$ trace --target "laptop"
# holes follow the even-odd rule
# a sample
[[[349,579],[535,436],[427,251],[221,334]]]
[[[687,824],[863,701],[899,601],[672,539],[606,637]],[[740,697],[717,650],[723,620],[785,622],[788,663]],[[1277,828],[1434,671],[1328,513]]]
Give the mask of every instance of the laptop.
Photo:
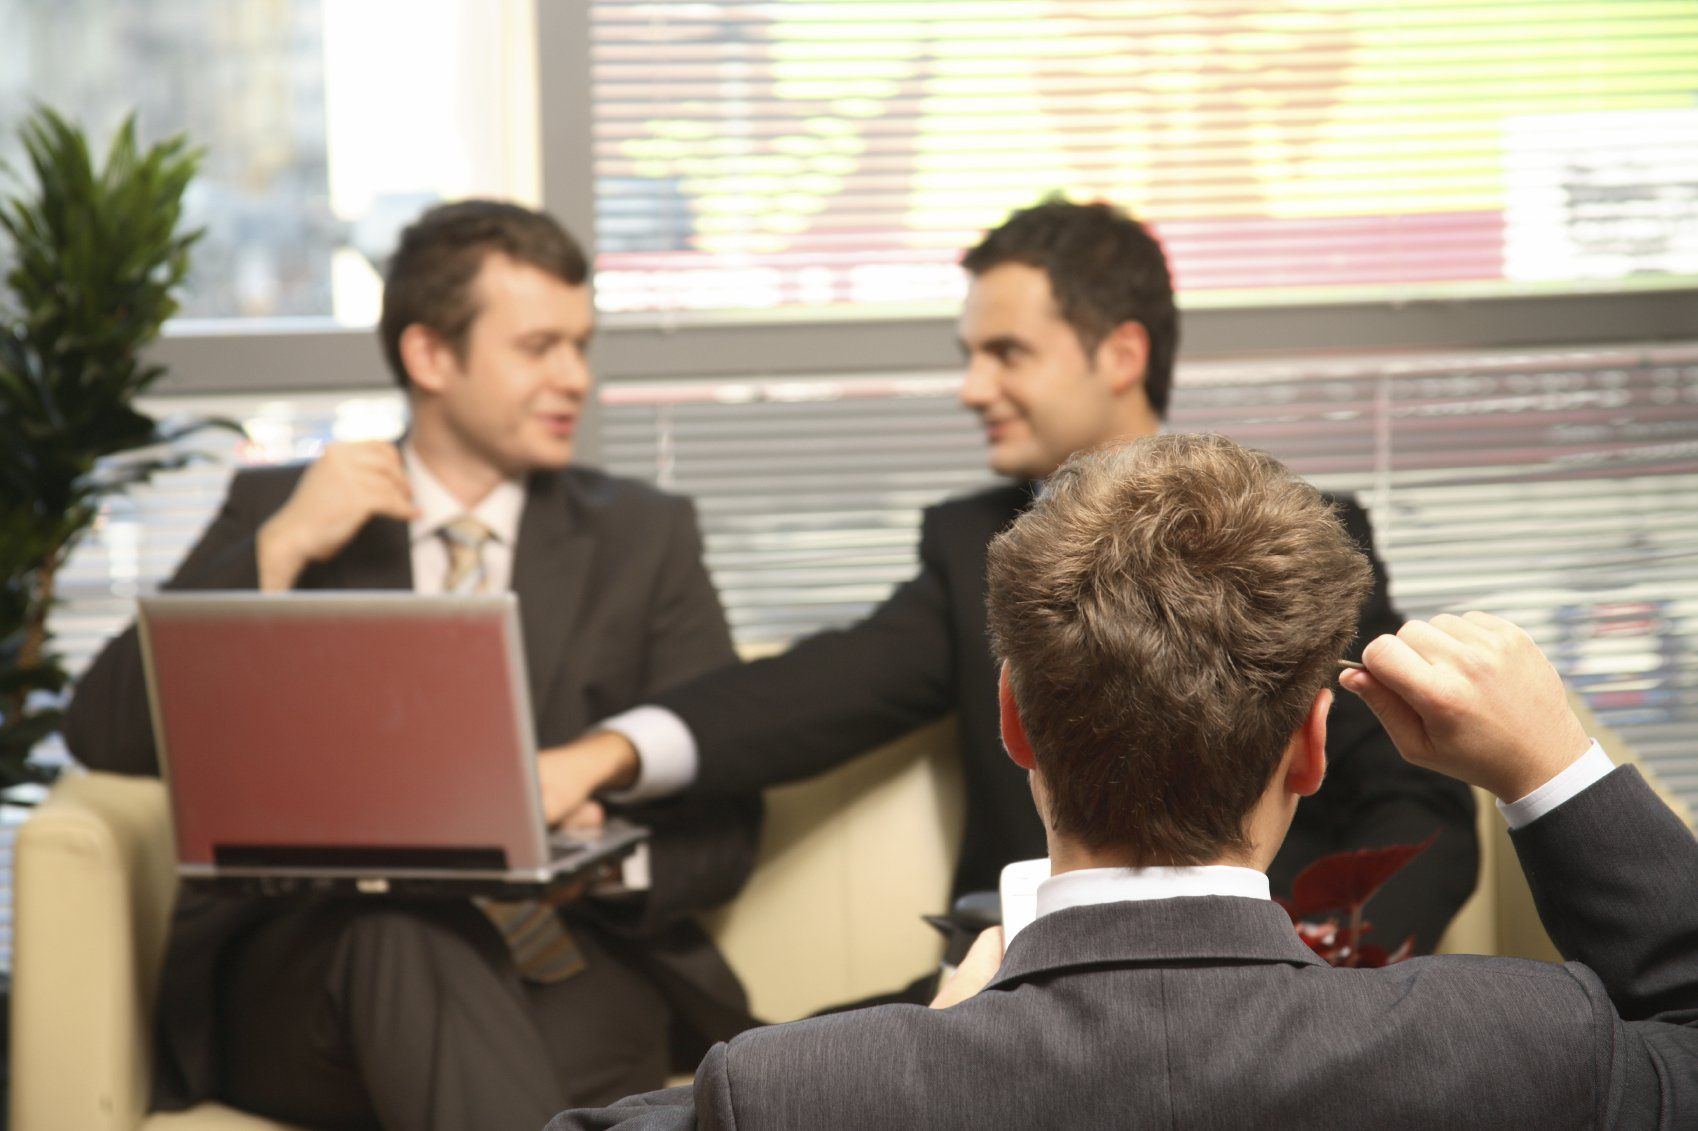
[[[523,896],[586,875],[634,850],[647,830],[612,818],[597,833],[550,833],[543,819],[529,692],[514,595],[440,596],[374,592],[262,593],[163,593],[139,599],[138,625],[158,753],[173,812],[180,876],[188,881],[266,894],[305,892]]]

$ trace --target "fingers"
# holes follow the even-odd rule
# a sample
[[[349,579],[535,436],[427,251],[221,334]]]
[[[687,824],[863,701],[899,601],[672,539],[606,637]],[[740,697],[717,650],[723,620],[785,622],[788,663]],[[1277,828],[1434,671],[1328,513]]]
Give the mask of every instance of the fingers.
[[[1379,720],[1396,747],[1406,760],[1421,764],[1428,760],[1430,743],[1422,716],[1396,693],[1367,671],[1344,671],[1339,678],[1340,685],[1360,697]]]
[[[1569,706],[1561,679],[1530,636],[1510,622],[1483,612],[1470,612],[1462,616],[1440,615],[1428,621],[1410,621],[1394,636],[1380,636],[1363,651],[1365,672],[1345,672],[1339,685],[1361,696],[1382,722],[1405,759],[1486,788],[1508,802],[1542,785],[1585,750],[1590,741]]]

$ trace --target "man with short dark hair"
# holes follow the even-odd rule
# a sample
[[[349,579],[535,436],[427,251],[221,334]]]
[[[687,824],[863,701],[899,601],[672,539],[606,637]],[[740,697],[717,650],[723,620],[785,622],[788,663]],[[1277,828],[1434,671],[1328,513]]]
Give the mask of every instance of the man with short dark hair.
[[[691,1086],[630,1099],[606,1110],[563,1113],[549,1131],[618,1127],[666,1128],[1301,1127],[1690,1127],[1698,1118],[1698,843],[1631,768],[1615,769],[1568,708],[1560,680],[1525,632],[1482,612],[1413,622],[1367,645],[1364,671],[1340,679],[1370,703],[1408,757],[1496,793],[1544,920],[1570,964],[1459,956],[1419,958],[1379,969],[1330,968],[1297,937],[1265,874],[1302,799],[1321,788],[1335,662],[1356,631],[1354,610],[1372,583],[1370,566],[1325,499],[1271,458],[1218,437],[1160,436],[1073,457],[989,552],[989,619],[1002,669],[997,691],[1002,736],[1045,828],[1051,873],[1036,892],[1036,917],[1007,943],[988,930],[933,1009],[895,1004],[754,1030],[710,1051]]]
[[[569,809],[546,785],[562,745],[596,720],[733,660],[724,614],[700,560],[700,539],[690,503],[571,463],[576,426],[591,384],[584,354],[593,322],[584,254],[551,217],[510,203],[471,200],[430,209],[405,231],[389,266],[380,331],[384,353],[409,402],[410,428],[402,442],[332,444],[310,465],[239,471],[219,514],[166,587],[176,589],[411,589],[423,593],[513,590],[518,596],[547,818],[556,823]],[[759,802],[749,797],[637,807],[630,816],[652,828],[646,881],[627,869],[625,892],[525,908],[518,922],[545,932],[546,949],[513,941],[468,900],[258,900],[182,893],[160,990],[155,1106],[175,1109],[215,1096],[254,1111],[315,1127],[534,1128],[565,1104],[602,1102],[664,1081],[673,1049],[685,1061],[748,1023],[743,990],[692,915],[735,894],[754,858]],[[131,773],[158,772],[134,628],[113,640],[81,679],[66,722],[69,747],[91,767]],[[371,672],[374,696],[394,673]]]
[[[997,731],[996,672],[984,621],[985,546],[1029,504],[1039,483],[1074,452],[1157,432],[1167,409],[1179,333],[1167,259],[1152,233],[1117,207],[1056,200],[1015,213],[963,257],[971,281],[957,330],[967,367],[959,399],[984,422],[989,466],[1014,482],[929,507],[921,524],[918,573],[862,622],[804,640],[785,653],[678,687],[632,717],[617,718],[573,748],[582,758],[558,763],[557,789],[582,796],[610,784],[634,787],[639,795],[664,796],[681,789],[696,797],[754,788],[816,774],[953,710],[957,714],[967,810],[951,895],[996,889],[1003,865],[1043,854],[1044,832],[1030,809],[1024,779],[1004,759]],[[1325,790],[1306,800],[1270,876],[1283,892],[1306,863],[1333,851],[1422,840],[1437,829],[1438,842],[1376,896],[1372,910],[1377,936],[1393,945],[1412,934],[1419,952],[1429,951],[1474,887],[1478,864],[1473,799],[1466,786],[1402,762],[1369,711],[1351,700],[1338,705],[1330,724],[1332,772]],[[1398,627],[1365,511],[1349,498],[1332,501],[1373,566],[1375,585],[1360,610],[1358,643]],[[925,979],[906,990],[910,1000],[928,1000]],[[577,785],[558,784],[576,768]]]

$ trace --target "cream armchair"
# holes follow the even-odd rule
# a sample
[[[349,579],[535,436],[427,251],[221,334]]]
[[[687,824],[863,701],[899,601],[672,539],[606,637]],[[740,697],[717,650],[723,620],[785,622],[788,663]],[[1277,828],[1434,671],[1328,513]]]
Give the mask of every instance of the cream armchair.
[[[14,973],[11,1008],[12,1062],[11,1127],[23,1131],[288,1131],[289,1127],[211,1103],[177,1114],[146,1114],[152,1066],[152,1012],[176,882],[170,820],[164,791],[159,781],[101,774],[65,777],[19,831],[14,850]]]

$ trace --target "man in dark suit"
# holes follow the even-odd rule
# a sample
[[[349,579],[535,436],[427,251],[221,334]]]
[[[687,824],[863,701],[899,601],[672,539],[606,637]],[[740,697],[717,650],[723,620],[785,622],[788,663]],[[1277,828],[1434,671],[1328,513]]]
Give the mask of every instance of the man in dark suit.
[[[690,503],[570,463],[575,428],[591,383],[583,354],[593,325],[583,253],[549,216],[500,202],[470,201],[433,208],[406,231],[388,270],[381,334],[387,360],[409,399],[411,426],[403,442],[332,445],[311,466],[246,470],[235,477],[222,510],[166,587],[177,589],[410,589],[433,592],[513,589],[518,594],[547,818],[569,815],[550,777],[562,745],[596,720],[734,660],[726,620],[704,568]],[[654,829],[642,877],[627,867],[623,892],[562,901],[550,964],[531,969],[487,916],[467,900],[406,901],[241,899],[185,890],[177,908],[160,995],[155,1105],[175,1109],[214,1095],[274,1117],[321,1127],[535,1128],[566,1103],[606,1100],[664,1082],[672,1050],[689,1057],[748,1023],[743,989],[691,915],[734,895],[754,860],[759,801],[747,797],[634,806],[629,815]],[[158,772],[134,627],[112,641],[81,679],[65,727],[72,752],[92,767],[131,773]]]
[[[1162,248],[1143,226],[1109,205],[1049,202],[1014,215],[963,258],[971,280],[958,331],[967,366],[960,398],[984,422],[990,468],[1014,482],[927,509],[919,538],[920,572],[861,623],[805,640],[783,654],[684,685],[654,701],[673,723],[594,735],[578,745],[581,794],[615,783],[658,797],[688,786],[693,796],[716,796],[810,776],[953,710],[957,714],[967,805],[952,895],[994,889],[1005,863],[1043,854],[1044,833],[1029,807],[1023,778],[1003,758],[997,731],[995,668],[984,629],[984,549],[1030,502],[1036,485],[1072,453],[1115,440],[1155,434],[1167,412],[1178,333],[1173,287]],[[1370,712],[1354,701],[1339,703],[1329,724],[1331,771],[1326,789],[1305,801],[1270,878],[1283,893],[1303,866],[1326,853],[1376,845],[1416,842],[1439,830],[1439,842],[1376,897],[1372,910],[1379,937],[1393,944],[1413,934],[1418,952],[1430,951],[1474,886],[1478,865],[1473,799],[1464,785],[1402,762]],[[1347,527],[1373,564],[1375,585],[1362,607],[1359,643],[1398,628],[1366,513],[1351,499],[1334,500]]]
[[[1370,567],[1324,499],[1270,458],[1218,437],[1160,436],[1076,457],[1051,478],[1045,496],[990,547],[990,625],[1002,665],[998,696],[1002,733],[1047,832],[1051,876],[1037,889],[1033,919],[1004,946],[993,927],[931,1008],[895,1004],[752,1031],[711,1050],[690,1086],[560,1116],[550,1131],[629,1126],[646,1128],[1315,1127],[1694,1127],[1698,1118],[1698,843],[1631,768],[1615,769],[1568,709],[1560,680],[1525,632],[1482,612],[1413,622],[1365,648],[1366,669],[1340,678],[1374,708],[1408,758],[1496,793],[1545,922],[1570,964],[1459,956],[1425,957],[1378,969],[1331,968],[1309,951],[1270,894],[1265,872],[1302,799],[1322,787],[1332,677],[1370,583]]]

